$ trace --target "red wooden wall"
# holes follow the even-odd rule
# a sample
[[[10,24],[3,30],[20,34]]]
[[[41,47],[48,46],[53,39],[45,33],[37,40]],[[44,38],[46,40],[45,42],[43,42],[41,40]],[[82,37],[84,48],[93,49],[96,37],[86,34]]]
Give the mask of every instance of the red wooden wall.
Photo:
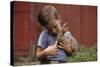
[[[37,16],[40,11],[41,10],[43,6],[50,5],[54,6],[59,12],[61,15],[62,22],[60,23],[62,24],[66,22],[68,23],[70,28],[69,29],[73,36],[77,39],[78,43],[86,46],[87,47],[93,46],[96,42],[97,44],[97,7],[95,6],[88,6],[72,5],[66,5],[58,4],[38,3],[22,2],[14,2],[14,19],[13,26],[14,30],[13,28],[14,48],[14,55],[29,55],[32,48],[31,48],[34,43],[36,44],[37,40],[39,35],[42,30],[41,26],[38,23]]]
[[[81,23],[80,21],[81,29],[80,27],[81,31],[80,29],[81,35],[80,33],[81,37],[81,44],[83,44],[87,46],[87,47],[91,46],[95,44],[97,44],[97,7],[93,6],[81,6]]]
[[[14,39],[13,37],[14,41],[13,39],[14,43],[14,55],[28,55],[29,47],[29,28],[30,16],[29,12],[30,14],[30,4],[28,3],[20,3],[22,2],[19,3],[15,2],[14,5],[14,13],[13,11],[14,15],[14,18],[13,29],[14,27],[13,31],[13,35]]]

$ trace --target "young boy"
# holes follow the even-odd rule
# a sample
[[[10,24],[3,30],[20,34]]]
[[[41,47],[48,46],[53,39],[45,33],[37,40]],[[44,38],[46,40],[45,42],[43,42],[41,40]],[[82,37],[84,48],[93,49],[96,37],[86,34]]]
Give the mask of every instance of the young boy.
[[[67,62],[67,59],[68,55],[71,55],[76,52],[77,48],[77,41],[75,39],[67,29],[66,24],[65,24],[63,28],[64,36],[66,39],[69,39],[69,42],[61,41],[62,42],[57,41],[58,34],[62,29],[61,25],[60,24],[61,21],[60,16],[56,9],[52,6],[45,6],[40,12],[38,16],[39,23],[45,28],[47,29],[45,30],[41,33],[38,41],[38,45],[37,49],[36,56],[41,62],[42,63],[50,62],[54,61],[58,63],[63,63]]]

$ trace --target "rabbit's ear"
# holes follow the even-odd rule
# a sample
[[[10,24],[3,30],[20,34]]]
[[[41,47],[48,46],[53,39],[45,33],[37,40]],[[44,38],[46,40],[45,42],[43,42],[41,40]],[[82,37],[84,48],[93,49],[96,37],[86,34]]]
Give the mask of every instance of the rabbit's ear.
[[[64,33],[67,32],[69,28],[68,23],[64,23],[62,29]]]

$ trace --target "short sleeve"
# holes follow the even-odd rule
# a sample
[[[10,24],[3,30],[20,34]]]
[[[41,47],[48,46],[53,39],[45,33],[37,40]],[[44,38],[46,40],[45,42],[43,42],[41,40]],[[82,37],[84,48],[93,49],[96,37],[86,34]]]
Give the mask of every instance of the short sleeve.
[[[47,33],[48,35],[47,31],[45,31],[41,32],[41,33],[38,40],[38,46],[42,48],[46,48],[47,46],[48,38],[46,37],[48,37]]]

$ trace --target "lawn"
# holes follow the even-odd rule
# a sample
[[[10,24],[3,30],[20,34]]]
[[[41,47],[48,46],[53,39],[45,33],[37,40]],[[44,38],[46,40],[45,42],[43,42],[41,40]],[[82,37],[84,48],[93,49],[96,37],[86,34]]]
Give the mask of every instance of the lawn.
[[[97,46],[96,45],[89,48],[83,47],[85,46],[80,46],[80,47],[76,55],[75,56],[71,56],[68,58],[68,62],[82,62],[95,61],[97,60]]]

